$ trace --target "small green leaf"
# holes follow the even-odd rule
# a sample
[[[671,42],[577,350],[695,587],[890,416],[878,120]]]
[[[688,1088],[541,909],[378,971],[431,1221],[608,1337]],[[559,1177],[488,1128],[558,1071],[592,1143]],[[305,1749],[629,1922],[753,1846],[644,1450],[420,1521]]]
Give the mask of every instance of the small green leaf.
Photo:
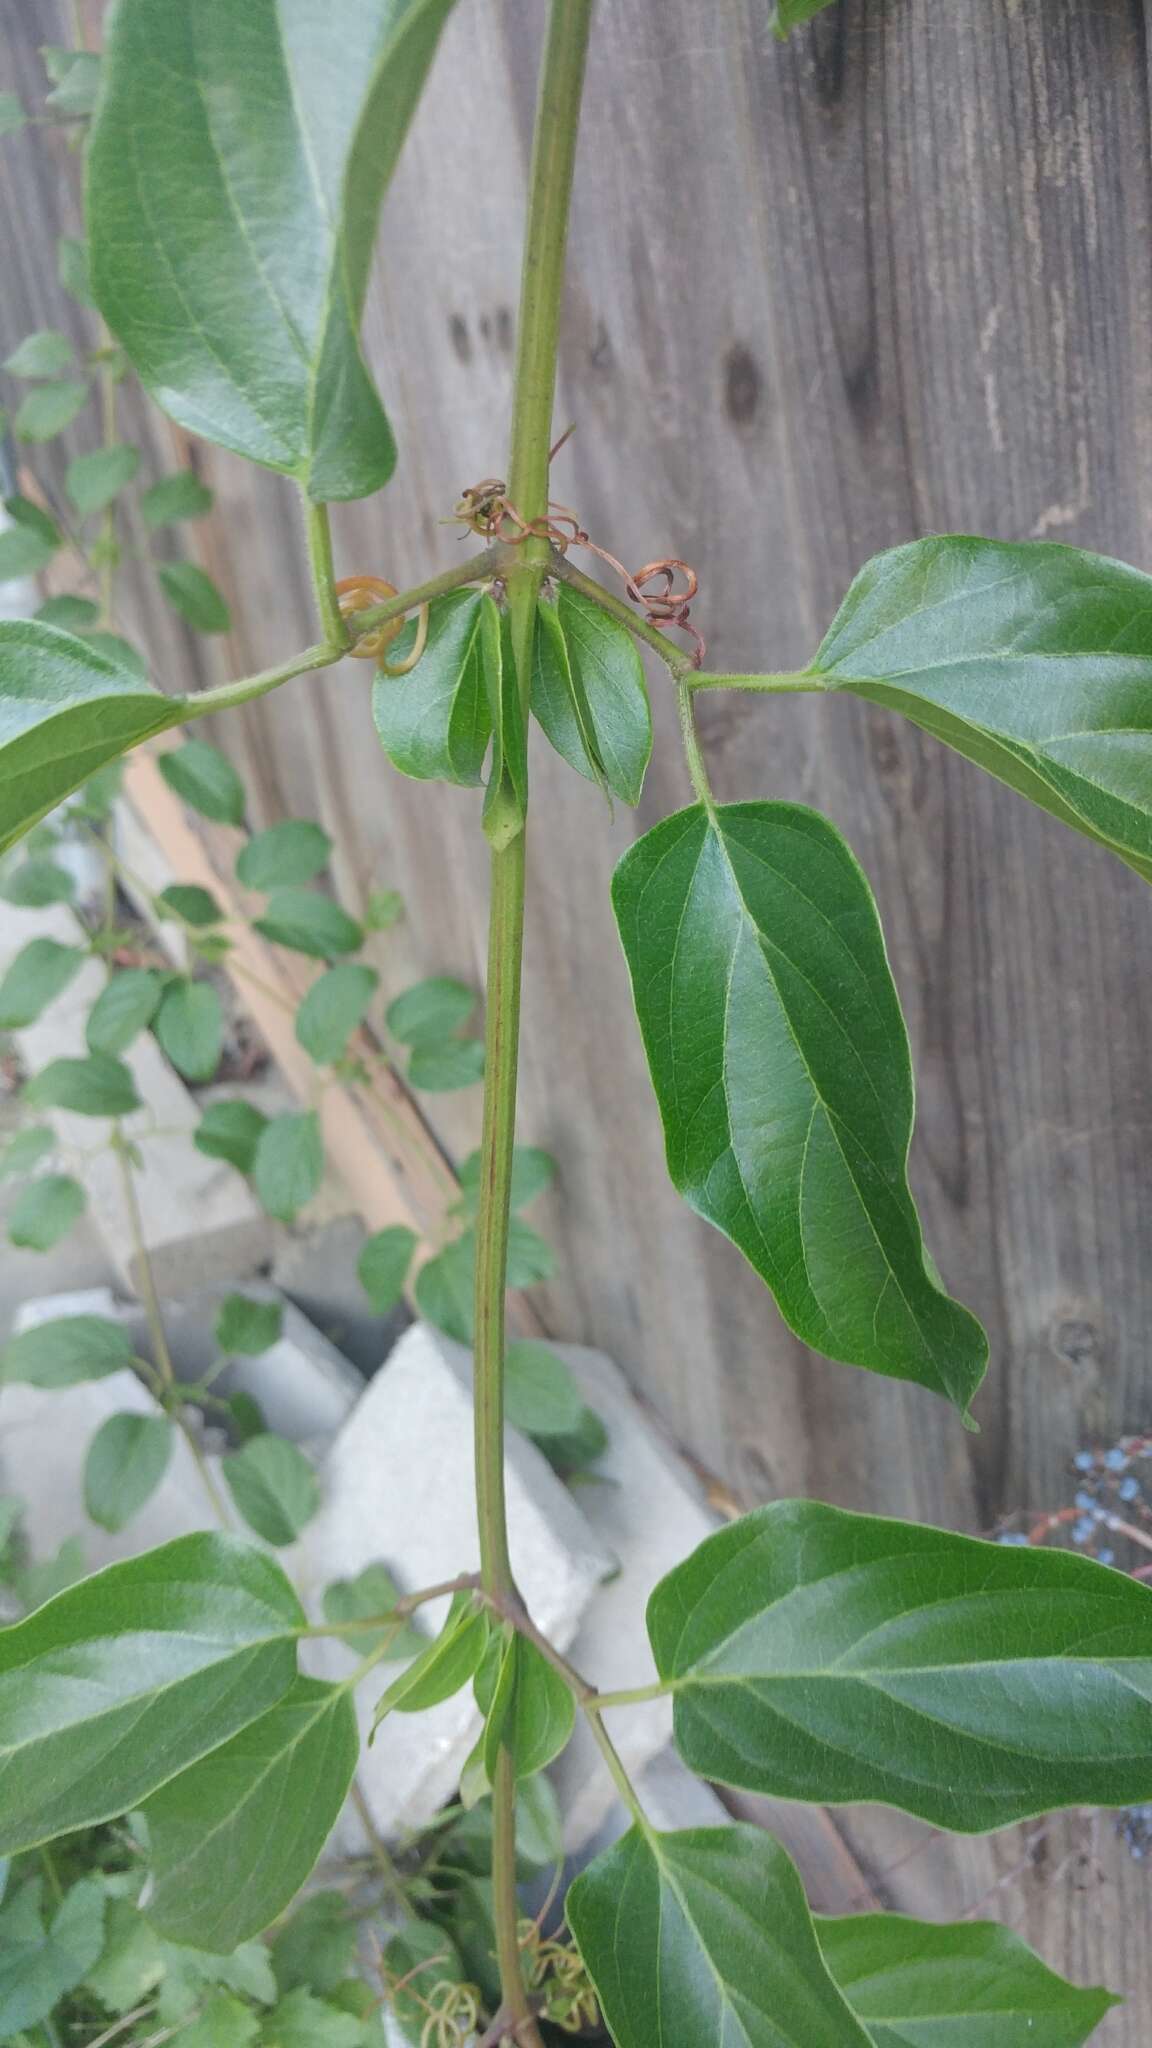
[[[42,52],[50,76],[55,82],[55,89],[46,96],[45,105],[55,114],[62,117],[85,118],[93,112],[99,92],[103,60],[99,53],[76,49],[45,48]]]
[[[84,636],[89,648],[116,663],[140,681],[147,681],[147,665],[141,653],[121,636],[103,631],[90,631]]]
[[[140,499],[140,511],[147,525],[157,527],[205,516],[212,508],[213,493],[192,470],[185,470],[163,477],[145,491]]]
[[[161,586],[173,607],[195,631],[206,634],[228,632],[231,626],[231,615],[227,603],[212,579],[199,565],[185,561],[160,564],[158,574]]]
[[[104,1947],[95,1966],[89,1970],[84,1983],[106,2009],[117,2016],[124,2015],[145,2000],[161,1981],[165,1966],[161,1942],[131,1897],[110,1896],[108,1900]]]
[[[366,1017],[379,985],[379,976],[371,967],[346,963],[330,968],[315,981],[306,993],[296,1012],[295,1033],[298,1041],[311,1058],[321,1065],[331,1065],[343,1055],[350,1036]]]
[[[384,1566],[378,1563],[368,1565],[356,1577],[332,1582],[323,1593],[323,1609],[326,1620],[333,1623],[361,1624],[389,1615],[400,1596],[399,1589]],[[350,1627],[342,1639],[362,1658],[381,1650],[385,1661],[407,1660],[421,1653],[427,1646],[427,1638],[412,1622],[386,1622],[377,1633],[362,1626]]]
[[[365,2029],[363,2017],[332,2003],[320,2000],[303,1987],[297,1987],[281,1999],[266,2023],[263,2035],[264,2048],[363,2048]]]
[[[394,1225],[373,1234],[365,1242],[360,1251],[357,1267],[359,1281],[374,1311],[382,1315],[389,1313],[401,1299],[405,1282],[418,1243],[417,1234],[405,1225]]]
[[[769,23],[778,39],[784,40],[792,29],[805,23],[831,4],[833,0],[777,0]]]
[[[222,1460],[222,1472],[236,1506],[247,1523],[267,1542],[280,1548],[291,1544],[320,1506],[320,1490],[314,1469],[295,1444],[271,1432],[265,1432]]]
[[[44,1126],[30,1126],[17,1132],[0,1154],[0,1181],[25,1176],[56,1149],[57,1141],[54,1131]]]
[[[237,878],[245,887],[267,893],[284,886],[304,884],[314,879],[329,863],[333,842],[318,824],[305,820],[284,820],[253,836],[241,850],[234,865]]]
[[[702,2043],[730,2043],[738,2048],[874,2048],[871,2038],[846,2005],[823,1960],[798,1874],[783,1850],[768,1833],[749,1824],[659,1833],[634,1827],[578,1877],[568,1895],[566,1914],[617,2048],[701,2048]]]
[[[118,1055],[125,1051],[152,1020],[161,997],[162,986],[160,976],[148,969],[125,969],[114,971],[89,1012],[86,1027],[86,1039],[90,1052]]]
[[[489,1782],[493,1780],[499,1748],[505,1745],[511,1753],[517,1779],[529,1778],[552,1762],[568,1744],[575,1724],[575,1699],[569,1686],[526,1638],[512,1631],[501,1645],[498,1658],[487,1657],[476,1675],[475,1690],[478,1705],[486,1716],[483,1755]]]
[[[483,810],[483,830],[496,850],[508,845],[523,828],[527,796],[527,732],[518,676],[511,646],[508,615],[500,612],[492,596],[486,593],[480,599],[480,653],[493,730],[492,752]]]
[[[162,1943],[164,1973],[158,1988],[157,2018],[162,2026],[175,2026],[188,2019],[203,2002],[206,1987],[223,1985],[238,1995],[269,2007],[276,2002],[277,1988],[268,1948],[259,1940],[241,1944],[225,1957],[182,1944]]]
[[[1023,2048],[1033,2040],[1047,2048],[1081,2048],[1107,2011],[1121,2001],[1102,1988],[1078,1988],[1052,1972],[1017,1935],[994,1923],[927,1924],[896,1914],[874,1913],[839,1919],[816,1919],[815,1928],[826,1965],[877,2048],[985,2048]]]
[[[71,1887],[46,1926],[43,1917],[41,1879],[33,1878],[8,1897],[0,1908],[0,2037],[6,2040],[47,2019],[58,2002],[79,1985],[98,1958],[104,1941],[105,1891],[99,1877],[90,1875]]]
[[[268,1126],[269,1119],[251,1103],[239,1098],[211,1104],[192,1136],[195,1147],[207,1156],[223,1159],[245,1175],[253,1174],[259,1140]]]
[[[348,1974],[357,1945],[357,1917],[341,1894],[333,1891],[317,1891],[299,1905],[273,1943],[272,1960],[276,1984],[282,1995],[302,1987],[320,1996],[332,1993]]]
[[[100,608],[94,601],[67,594],[49,598],[39,608],[35,616],[40,623],[54,626],[73,634],[82,634],[97,626],[100,618]]]
[[[448,1039],[440,1043],[417,1046],[411,1054],[407,1074],[411,1086],[425,1092],[447,1092],[474,1085],[483,1078],[485,1057],[483,1043],[478,1039]]]
[[[42,1013],[70,983],[85,959],[84,951],[46,938],[32,940],[14,957],[0,982],[0,1030],[21,1029],[35,1022]]]
[[[10,1339],[0,1354],[0,1381],[20,1382],[44,1389],[58,1389],[119,1372],[130,1364],[133,1354],[132,1340],[124,1326],[93,1314],[56,1317],[38,1324]]]
[[[3,368],[10,374],[18,378],[54,377],[69,367],[73,358],[73,347],[66,335],[58,331],[47,329],[29,334],[4,361]]]
[[[228,758],[215,746],[200,740],[189,740],[179,747],[164,752],[157,758],[160,772],[173,791],[194,809],[214,822],[237,825],[243,822],[245,799],[243,784]]]
[[[60,237],[57,246],[57,269],[60,282],[65,290],[82,304],[89,306],[94,305],[89,269],[87,244],[83,241],[68,237]]]
[[[83,641],[33,620],[0,621],[0,851],[5,850],[74,790],[124,750],[178,722],[183,714],[182,699],[165,697],[146,685],[123,664]]]
[[[305,1621],[295,1595],[277,1564],[248,1544],[227,1536],[196,1533],[104,1570],[61,1594],[27,1619],[0,1631],[0,1854],[124,1814],[282,1698],[295,1677],[295,1638]]]
[[[479,783],[491,734],[491,714],[480,653],[481,598],[475,591],[458,591],[430,605],[427,644],[419,662],[406,675],[390,676],[378,670],[373,683],[372,706],[378,736],[390,760],[401,772],[416,779],[441,780],[464,786]],[[394,657],[402,651],[402,640],[391,651]]]
[[[147,1911],[157,1927],[171,1939],[222,1953],[264,1929],[285,1910],[307,1879],[344,1804],[358,1758],[359,1742],[352,1700],[347,1689],[299,1676],[283,1700],[155,1794],[145,1807],[155,1884]]]
[[[16,906],[37,908],[73,900],[76,892],[75,879],[69,871],[47,858],[29,858],[8,872],[0,886],[0,897]]]
[[[15,523],[0,532],[0,584],[27,579],[38,575],[50,562],[60,543],[59,537],[51,539],[26,524]]]
[[[260,2018],[251,2009],[237,1998],[223,1992],[216,1992],[198,2014],[180,2033],[181,2048],[249,2048],[261,2030]]]
[[[422,1712],[459,1692],[475,1675],[487,1646],[490,1628],[487,1612],[476,1605],[470,1593],[462,1592],[454,1595],[445,1623],[438,1636],[424,1648],[420,1655],[394,1680],[379,1700],[373,1722],[373,1732],[390,1711]]]
[[[155,904],[160,913],[168,912],[195,929],[203,929],[222,922],[224,914],[216,899],[210,891],[198,885],[176,883],[168,886],[155,899]]]
[[[62,537],[55,520],[35,502],[17,493],[3,498],[4,507],[9,516],[18,527],[38,536],[50,547],[59,547]]]
[[[474,1233],[470,1230],[446,1244],[443,1250],[419,1269],[414,1284],[414,1295],[420,1314],[429,1322],[463,1344],[471,1344],[474,1327],[474,1306],[473,1302],[475,1245]]]
[[[652,744],[651,716],[639,649],[630,632],[587,597],[561,583],[555,603],[544,601],[538,605],[532,686],[532,710],[554,748],[577,772],[634,806],[639,801]]]
[[[269,899],[264,915],[254,921],[254,928],[272,942],[315,958],[329,959],[356,951],[364,939],[361,927],[332,899],[316,891],[290,886],[276,889]]]
[[[16,132],[24,126],[28,118],[22,103],[15,94],[3,90],[0,94],[0,137]]]
[[[94,1117],[122,1117],[141,1107],[132,1073],[118,1059],[103,1053],[92,1053],[84,1058],[59,1058],[49,1062],[26,1086],[23,1100],[38,1107],[58,1107]]]
[[[550,1187],[556,1177],[556,1161],[547,1151],[534,1147],[515,1147],[513,1154],[510,1206],[514,1213],[525,1207]],[[474,1215],[478,1200],[481,1176],[481,1154],[478,1149],[465,1159],[459,1170],[461,1206],[468,1215]]]
[[[139,464],[139,455],[136,448],[126,444],[103,447],[76,458],[69,464],[66,476],[66,491],[82,519],[104,510],[134,478]]]
[[[243,1445],[267,1430],[268,1424],[262,1409],[254,1397],[241,1389],[227,1397],[227,1403],[237,1441]]]
[[[171,1063],[182,1076],[193,1081],[209,1081],[218,1069],[222,1050],[224,1021],[219,993],[211,983],[182,979],[170,983],[165,990],[153,1023],[154,1034]]]
[[[507,1418],[512,1425],[532,1437],[565,1436],[578,1432],[586,1409],[581,1390],[564,1361],[545,1344],[525,1339],[509,1345],[506,1356],[505,1395]]]
[[[800,1339],[833,1359],[921,1384],[949,1397],[964,1416],[986,1368],[987,1342],[977,1321],[945,1293],[928,1261],[905,1170],[913,1118],[913,1083],[907,1039],[873,898],[852,853],[829,821],[789,802],[760,802],[684,810],[665,820],[625,853],[613,879],[613,901],[663,1125],[670,1178],[693,1208],[732,1239],[772,1290],[786,1320]]]
[[[71,1230],[84,1212],[87,1200],[83,1188],[72,1176],[52,1174],[31,1181],[20,1194],[8,1218],[8,1238],[14,1246],[41,1252],[49,1250]]]
[[[281,1302],[256,1299],[233,1292],[222,1301],[215,1320],[214,1331],[215,1342],[223,1354],[258,1355],[267,1350],[280,1339],[283,1319],[283,1310]]]
[[[390,1004],[385,1018],[392,1035],[410,1047],[439,1045],[469,1020],[476,1006],[477,998],[474,991],[461,983],[446,977],[437,977],[419,983],[405,991]]]
[[[507,1285],[516,1288],[527,1288],[545,1281],[554,1274],[556,1261],[552,1247],[518,1217],[514,1215],[509,1223],[507,1265]]]
[[[403,899],[397,890],[371,889],[368,894],[363,914],[363,924],[366,932],[381,932],[391,929],[404,915]]]
[[[1067,1805],[1140,1803],[1152,1797],[1152,1591],[1117,1572],[1066,1551],[1002,1546],[915,1525],[843,1512],[812,1502],[776,1502],[721,1530],[659,1584],[648,1606],[648,1627],[658,1672],[674,1689],[675,1738],[684,1760],[703,1776],[777,1796],[826,1802],[881,1801],[953,1830],[977,1833]]]
[[[257,1140],[252,1169],[257,1195],[266,1211],[275,1218],[289,1223],[316,1193],[323,1179],[324,1155],[319,1119],[315,1112],[284,1112],[268,1122]]]
[[[167,1469],[173,1446],[173,1424],[165,1417],[123,1412],[108,1417],[91,1440],[85,1462],[84,1481],[84,1507],[90,1519],[111,1532],[121,1531],[157,1489]]]
[[[42,443],[51,440],[68,427],[88,400],[89,390],[87,383],[76,379],[63,379],[33,387],[22,400],[13,419],[13,428],[18,437],[29,442]]]

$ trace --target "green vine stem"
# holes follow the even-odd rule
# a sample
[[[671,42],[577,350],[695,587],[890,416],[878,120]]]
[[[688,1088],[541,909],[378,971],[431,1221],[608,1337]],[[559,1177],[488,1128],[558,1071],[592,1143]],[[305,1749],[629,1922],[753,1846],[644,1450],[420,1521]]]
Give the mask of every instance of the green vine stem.
[[[689,672],[684,679],[693,692],[700,690],[722,689],[769,694],[822,692],[828,690],[828,684],[816,671],[805,671],[763,675],[736,673]]]
[[[504,1404],[505,1298],[516,1093],[525,892],[525,834],[522,828],[508,844],[492,851],[486,1034],[485,1094],[477,1233],[475,1316],[475,1461],[482,1578],[485,1591],[498,1598],[514,1592],[504,1499]],[[571,188],[591,15],[591,0],[552,0],[540,78],[525,238],[509,472],[509,492],[529,525],[546,515],[558,337]],[[523,2048],[542,2048],[525,1982],[518,1933],[514,1759],[506,1746],[500,1746],[493,1782],[493,1906],[505,2028]],[[527,710],[536,600],[552,552],[546,539],[532,537],[520,547],[506,572],[514,659],[522,705]]]
[[[348,625],[340,610],[336,589],[329,513],[327,505],[305,500],[306,535],[313,588],[317,610],[326,643],[334,647],[347,647],[350,638]]]

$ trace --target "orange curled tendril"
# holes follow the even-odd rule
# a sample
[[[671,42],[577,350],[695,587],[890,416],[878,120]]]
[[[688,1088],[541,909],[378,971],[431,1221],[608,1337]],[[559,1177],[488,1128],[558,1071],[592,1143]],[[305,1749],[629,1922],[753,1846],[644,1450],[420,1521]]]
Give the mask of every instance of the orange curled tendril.
[[[347,651],[351,657],[375,660],[382,673],[392,676],[404,675],[414,668],[424,652],[428,630],[429,606],[425,602],[418,609],[416,634],[412,649],[402,660],[394,663],[387,660],[387,650],[405,628],[408,619],[401,616],[362,635]],[[365,574],[344,578],[335,585],[341,615],[346,618],[359,611],[384,602],[397,595],[396,588],[384,579]]]

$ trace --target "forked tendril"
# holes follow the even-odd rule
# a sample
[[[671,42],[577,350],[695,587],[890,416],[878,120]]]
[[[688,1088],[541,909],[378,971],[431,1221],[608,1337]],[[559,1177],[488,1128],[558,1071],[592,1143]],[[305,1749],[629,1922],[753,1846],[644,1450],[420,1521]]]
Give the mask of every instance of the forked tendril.
[[[386,651],[409,623],[404,615],[362,634],[347,650],[351,657],[375,660],[381,672],[391,676],[405,675],[414,668],[424,652],[428,634],[429,605],[425,603],[418,607],[416,633],[412,648],[401,661],[391,662],[386,657]],[[397,588],[383,579],[365,573],[342,579],[335,585],[341,616],[345,618],[398,595]]]

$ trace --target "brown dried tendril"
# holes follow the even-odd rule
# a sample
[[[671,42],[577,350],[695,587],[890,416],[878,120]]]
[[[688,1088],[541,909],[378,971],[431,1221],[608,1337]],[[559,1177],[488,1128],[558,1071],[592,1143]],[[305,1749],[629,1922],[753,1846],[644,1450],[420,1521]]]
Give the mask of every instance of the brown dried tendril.
[[[392,676],[404,675],[414,668],[424,651],[428,629],[429,607],[426,602],[418,608],[415,640],[409,653],[401,661],[391,662],[386,658],[386,650],[400,635],[408,622],[404,615],[362,634],[347,651],[353,658],[374,659],[382,673]],[[366,574],[344,578],[335,585],[341,614],[345,618],[398,595],[395,586],[381,578]]]

